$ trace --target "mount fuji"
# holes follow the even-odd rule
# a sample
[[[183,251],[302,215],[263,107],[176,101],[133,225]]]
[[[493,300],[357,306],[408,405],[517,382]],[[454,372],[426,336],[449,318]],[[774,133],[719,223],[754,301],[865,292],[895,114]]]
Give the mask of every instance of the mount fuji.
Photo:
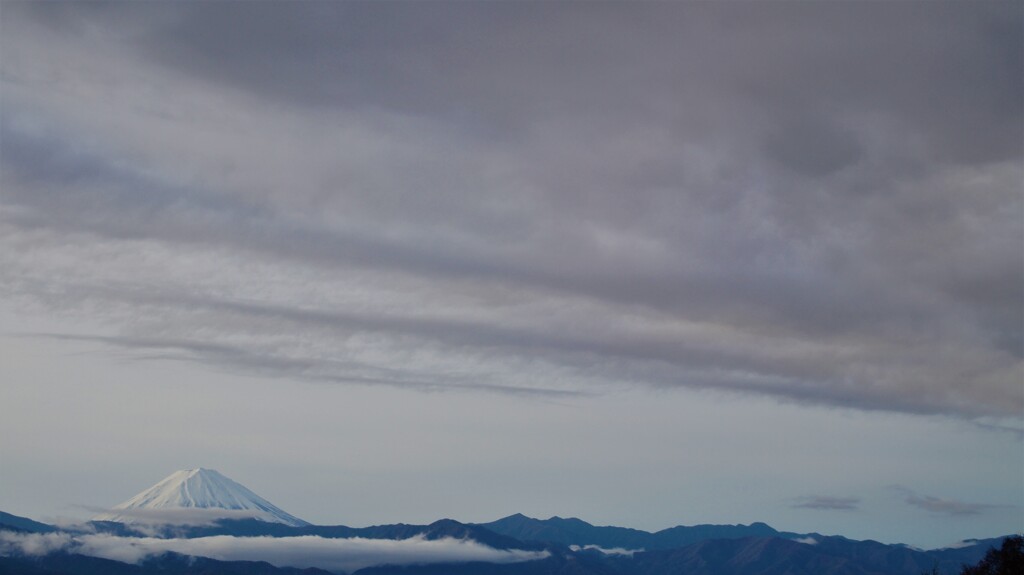
[[[272,523],[279,523],[295,527],[307,526],[311,524],[280,509],[242,485],[212,469],[197,468],[177,471],[151,487],[115,507],[110,512],[95,516],[93,520],[126,523],[168,522],[187,521],[191,519],[236,518],[250,518]]]

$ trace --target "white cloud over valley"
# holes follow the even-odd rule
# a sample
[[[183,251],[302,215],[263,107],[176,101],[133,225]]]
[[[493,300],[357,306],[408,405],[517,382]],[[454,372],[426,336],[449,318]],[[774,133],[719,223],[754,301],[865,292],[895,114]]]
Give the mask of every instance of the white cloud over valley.
[[[169,552],[228,561],[264,561],[280,567],[314,567],[328,570],[349,572],[375,565],[400,565],[467,562],[510,563],[543,559],[548,552],[513,550],[497,550],[474,541],[448,538],[429,540],[419,537],[401,540],[388,540],[357,538],[335,539],[312,536],[286,537],[247,537],[217,536],[188,539],[165,539],[146,537],[122,537],[104,534],[25,534],[2,531],[0,535],[0,554],[43,555],[57,551],[61,551],[132,563]]]

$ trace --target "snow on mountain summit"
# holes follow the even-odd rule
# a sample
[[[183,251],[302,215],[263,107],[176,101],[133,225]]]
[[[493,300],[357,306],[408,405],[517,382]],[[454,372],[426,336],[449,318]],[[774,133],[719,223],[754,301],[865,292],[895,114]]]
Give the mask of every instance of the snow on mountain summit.
[[[304,526],[308,523],[287,513],[240,484],[212,469],[198,468],[177,471],[148,489],[113,508],[110,512],[96,516],[93,520],[129,523],[158,522],[174,522],[185,520],[224,518],[249,518],[295,526]]]

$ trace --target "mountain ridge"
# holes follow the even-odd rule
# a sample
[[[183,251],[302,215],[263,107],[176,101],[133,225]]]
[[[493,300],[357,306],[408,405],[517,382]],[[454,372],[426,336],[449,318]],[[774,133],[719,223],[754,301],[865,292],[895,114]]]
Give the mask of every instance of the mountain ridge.
[[[577,537],[624,535],[665,543],[671,537],[695,537],[771,530],[776,535],[708,538],[674,548],[637,550],[621,553],[595,543],[590,547],[553,541],[523,541],[488,529],[484,524],[466,524],[446,518],[427,525],[394,524],[357,528],[342,526],[294,526],[251,519],[221,519],[210,525],[179,527],[163,535],[178,538],[210,538],[220,536],[248,538],[352,538],[398,540],[417,538],[424,540],[473,541],[495,549],[545,551],[547,558],[502,564],[479,562],[410,564],[399,567],[381,565],[359,569],[348,575],[477,575],[484,572],[499,575],[668,575],[683,572],[693,575],[919,575],[935,567],[944,575],[956,575],[961,565],[977,563],[989,547],[998,545],[1004,537],[969,541],[971,545],[924,551],[901,545],[814,534],[806,538],[775,530],[766,524],[679,526],[653,533],[615,526],[594,526],[578,518],[537,520],[518,513],[491,524],[559,527],[563,536],[575,528]],[[137,575],[205,574],[210,573],[289,575],[300,573],[328,573],[321,570],[303,570],[256,561],[224,561],[167,554],[131,564],[60,551],[32,556],[4,550],[3,541],[12,537],[107,533],[124,537],[139,537],[130,525],[113,522],[91,522],[75,531],[0,512],[0,574],[92,575],[118,573]]]
[[[788,536],[762,522],[755,522],[748,525],[716,525],[706,524],[690,526],[679,525],[655,532],[651,532],[630,528],[611,526],[596,526],[577,518],[563,518],[555,516],[545,520],[528,517],[519,512],[489,523],[477,524],[494,532],[521,540],[555,542],[566,545],[595,545],[605,548],[642,549],[647,550],[676,548],[705,539],[714,538],[731,539],[758,536]]]

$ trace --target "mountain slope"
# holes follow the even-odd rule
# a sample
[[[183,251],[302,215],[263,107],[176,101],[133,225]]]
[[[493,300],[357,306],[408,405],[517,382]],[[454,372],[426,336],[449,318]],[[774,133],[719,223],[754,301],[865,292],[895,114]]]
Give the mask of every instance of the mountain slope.
[[[765,538],[721,539],[706,540],[680,549],[662,550],[635,554],[633,569],[646,575],[666,575],[672,573],[685,573],[692,575],[916,575],[928,572],[934,567],[942,574],[958,574],[962,564],[974,564],[983,557],[988,546],[978,545],[963,549],[955,558],[938,551],[920,551],[901,545],[888,545],[869,540],[861,541],[832,536],[816,539],[817,543],[809,544],[776,537]]]
[[[6,512],[0,511],[0,528],[6,527],[13,528],[20,531],[40,533],[51,532],[57,530],[53,526],[38,522],[31,519],[14,515]]]
[[[169,553],[134,564],[76,554],[53,553],[41,556],[0,556],[0,575],[278,575],[334,575],[328,571],[312,568],[303,569],[274,566],[266,562],[252,561],[221,561],[205,558]]]
[[[665,575],[681,573],[692,575],[890,575],[907,572],[878,570],[850,558],[823,553],[814,546],[776,538],[750,538],[752,539],[707,540],[679,549],[638,554],[634,558],[638,571],[648,575]]]
[[[896,545],[888,546],[872,541],[861,542],[840,538],[815,544],[802,543],[779,537],[751,537],[740,539],[715,539],[701,541],[682,548],[636,553],[631,556],[603,554],[594,550],[563,552],[553,549],[550,557],[537,561],[499,565],[473,563],[394,566],[379,566],[359,570],[353,575],[477,575],[484,573],[491,575],[834,575],[919,575],[937,567],[942,575],[956,575],[961,565],[943,561],[929,552],[922,552]],[[970,563],[976,563],[985,552],[981,551]]]
[[[287,513],[240,484],[211,469],[198,468],[175,472],[155,485],[113,508],[110,512],[96,516],[93,520],[126,523],[154,522],[159,523],[172,523],[176,521],[199,518],[230,517],[250,517],[263,521],[294,526],[305,526],[309,523]],[[187,513],[188,510],[207,510],[207,513]],[[230,513],[219,514],[215,511],[224,511]]]

